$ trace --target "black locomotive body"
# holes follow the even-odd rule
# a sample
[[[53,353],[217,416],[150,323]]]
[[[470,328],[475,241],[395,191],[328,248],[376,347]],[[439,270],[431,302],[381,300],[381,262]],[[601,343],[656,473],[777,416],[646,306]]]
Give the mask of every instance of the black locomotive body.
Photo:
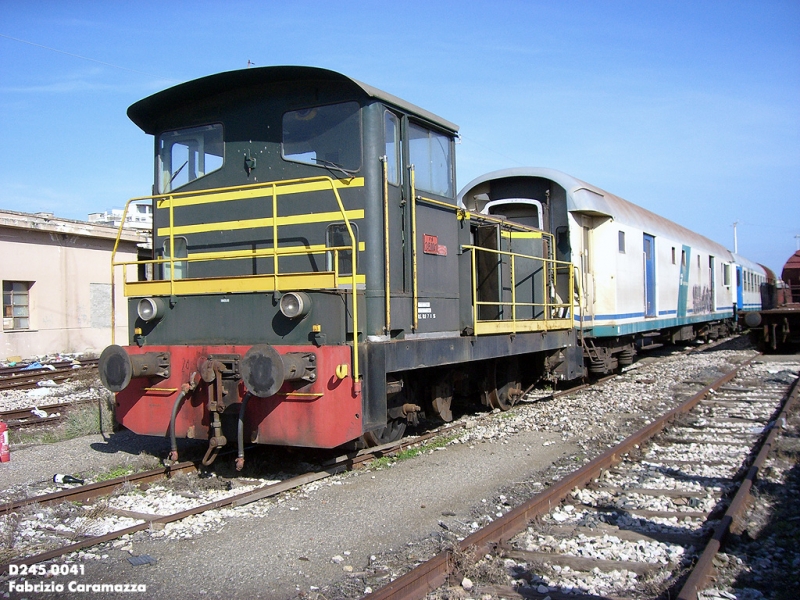
[[[210,439],[208,462],[233,435],[242,441],[330,448],[361,437],[373,445],[395,439],[422,413],[449,421],[453,396],[465,385],[478,389],[487,405],[506,409],[521,395],[524,381],[572,379],[585,373],[575,322],[576,291],[572,263],[557,260],[557,241],[548,224],[567,219],[565,200],[554,199],[536,207],[513,206],[513,214],[471,212],[456,204],[454,148],[457,126],[395,97],[334,72],[309,67],[268,67],[218,74],[171,88],[132,105],[128,116],[155,140],[156,171],[153,201],[153,259],[114,266],[129,298],[128,345],[107,347],[100,360],[101,378],[117,395],[117,416],[122,425],[142,434]],[[151,279],[133,282],[126,274],[148,267]]]

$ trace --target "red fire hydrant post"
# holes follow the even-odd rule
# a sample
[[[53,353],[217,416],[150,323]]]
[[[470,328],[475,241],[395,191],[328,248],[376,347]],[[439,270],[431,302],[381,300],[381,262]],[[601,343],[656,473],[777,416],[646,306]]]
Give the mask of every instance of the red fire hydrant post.
[[[6,423],[0,421],[0,462],[10,462],[10,454],[8,433],[8,429]]]

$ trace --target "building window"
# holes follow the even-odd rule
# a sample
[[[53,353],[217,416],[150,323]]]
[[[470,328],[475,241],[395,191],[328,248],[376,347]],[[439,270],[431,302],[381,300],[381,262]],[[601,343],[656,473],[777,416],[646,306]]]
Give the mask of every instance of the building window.
[[[623,231],[619,231],[618,234],[618,242],[619,252],[621,253],[625,253],[625,232]]]
[[[32,282],[3,281],[3,330],[30,329],[29,318],[29,292]]]

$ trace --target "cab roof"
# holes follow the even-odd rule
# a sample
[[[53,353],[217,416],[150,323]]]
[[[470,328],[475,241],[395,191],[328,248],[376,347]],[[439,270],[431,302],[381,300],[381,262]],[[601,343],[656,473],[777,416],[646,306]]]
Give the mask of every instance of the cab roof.
[[[219,73],[183,83],[154,94],[131,105],[127,112],[130,119],[146,133],[154,135],[158,133],[158,124],[163,114],[225,91],[278,82],[307,80],[336,82],[351,85],[355,91],[412,114],[440,128],[455,134],[458,130],[458,126],[428,111],[388,93],[331,70],[313,67],[299,66],[270,66],[244,69]]]

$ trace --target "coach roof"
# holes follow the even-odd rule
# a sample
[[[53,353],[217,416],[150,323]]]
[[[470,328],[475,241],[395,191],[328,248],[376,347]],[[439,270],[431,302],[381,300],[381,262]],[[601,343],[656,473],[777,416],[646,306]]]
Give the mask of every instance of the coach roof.
[[[662,235],[674,240],[680,240],[697,248],[701,248],[726,260],[731,260],[731,253],[722,245],[650,211],[583,181],[555,169],[535,167],[518,167],[491,172],[478,177],[463,187],[458,197],[458,202],[468,208],[468,203],[464,201],[464,195],[479,185],[497,179],[534,177],[548,179],[563,187],[567,193],[567,210],[572,213],[580,213],[597,217],[608,217],[621,224],[637,227],[641,230],[656,235]]]
[[[221,91],[273,83],[291,81],[325,81],[349,84],[368,96],[417,116],[443,129],[454,133],[458,132],[458,126],[428,111],[383,91],[336,72],[321,68],[300,66],[274,66],[252,68],[219,73],[183,83],[154,94],[131,105],[127,112],[130,119],[148,134],[156,134],[161,115],[201,99],[215,95]]]

